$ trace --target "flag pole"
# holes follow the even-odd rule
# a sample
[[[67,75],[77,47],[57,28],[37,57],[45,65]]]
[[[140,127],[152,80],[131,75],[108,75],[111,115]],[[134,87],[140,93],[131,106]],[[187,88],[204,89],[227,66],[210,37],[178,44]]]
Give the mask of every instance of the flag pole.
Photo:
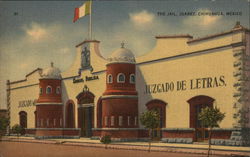
[[[89,39],[92,40],[92,0],[90,0],[90,10],[89,23]]]

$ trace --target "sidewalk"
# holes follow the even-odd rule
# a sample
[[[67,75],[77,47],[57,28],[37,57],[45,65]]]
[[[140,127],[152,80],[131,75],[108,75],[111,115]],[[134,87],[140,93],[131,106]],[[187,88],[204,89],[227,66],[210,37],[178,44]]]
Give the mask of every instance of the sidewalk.
[[[100,141],[98,140],[92,140],[88,138],[72,139],[48,139],[42,140],[34,139],[34,137],[23,137],[23,136],[18,138],[15,136],[4,136],[2,140],[5,141],[12,141],[25,142],[34,143],[55,144],[72,145],[76,146],[93,147],[104,147],[104,144],[100,143]],[[152,142],[151,147],[152,145],[151,150],[153,151],[174,152],[186,153],[201,154],[206,154],[207,152],[208,145],[203,143],[201,144],[197,143],[193,144],[186,144],[168,143],[156,142]],[[231,156],[240,157],[238,156],[250,157],[250,147],[242,147],[228,146],[224,146],[212,145],[211,148],[211,154],[226,156]],[[148,143],[146,142],[114,142],[108,145],[109,150],[110,149],[119,149],[134,150],[138,150],[147,151],[148,149]]]

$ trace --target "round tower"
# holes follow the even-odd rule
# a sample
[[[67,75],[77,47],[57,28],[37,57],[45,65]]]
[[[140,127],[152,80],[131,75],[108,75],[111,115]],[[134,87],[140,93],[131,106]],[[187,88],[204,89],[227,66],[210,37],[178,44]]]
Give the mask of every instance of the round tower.
[[[36,113],[37,111],[36,126],[38,128],[62,128],[63,126],[63,106],[61,98],[61,79],[60,70],[52,65],[54,64],[52,63],[51,62],[51,66],[46,69],[44,69],[39,80],[39,84],[40,92],[39,97],[36,104]]]
[[[106,89],[102,97],[102,128],[111,128],[107,130],[117,129],[121,131],[116,132],[109,132],[113,138],[119,137],[120,138],[136,138],[138,135],[136,129],[138,126],[138,98],[136,88],[136,75],[135,58],[132,52],[128,49],[124,48],[124,46],[122,43],[122,47],[112,53],[108,59],[109,63],[106,66]],[[107,133],[110,131],[102,131],[102,135]]]

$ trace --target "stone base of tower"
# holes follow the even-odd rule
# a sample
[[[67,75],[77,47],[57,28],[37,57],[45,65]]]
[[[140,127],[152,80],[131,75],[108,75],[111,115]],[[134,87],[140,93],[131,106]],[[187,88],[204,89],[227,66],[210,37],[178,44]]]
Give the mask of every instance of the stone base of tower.
[[[78,128],[36,128],[35,138],[40,139],[57,138],[80,138],[80,129]]]
[[[148,134],[144,132],[146,131],[139,128],[94,128],[92,129],[93,133],[92,139],[101,139],[99,138],[106,135],[110,135],[112,141],[144,141],[148,140]],[[143,131],[143,135],[142,133]]]

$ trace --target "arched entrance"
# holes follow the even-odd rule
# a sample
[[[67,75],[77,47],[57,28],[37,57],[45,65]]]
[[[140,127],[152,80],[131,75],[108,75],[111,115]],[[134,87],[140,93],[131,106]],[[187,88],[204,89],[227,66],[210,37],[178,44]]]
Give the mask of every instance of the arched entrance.
[[[75,117],[74,119],[75,115],[74,113],[75,109],[75,106],[73,101],[72,100],[68,100],[66,104],[66,127],[69,128],[75,128]]]
[[[19,122],[20,126],[24,127],[22,128],[27,128],[27,113],[24,111],[20,111],[19,114]]]
[[[213,107],[213,105],[214,99],[208,96],[200,95],[192,98],[187,101],[190,105],[190,128],[195,128],[195,132],[194,141],[200,142],[209,140],[208,139],[208,128],[202,124],[202,123],[198,118],[199,113],[201,112],[202,108],[209,107]]]
[[[79,93],[77,97],[76,97],[78,101],[78,128],[81,128],[81,136],[86,137],[91,137],[92,135],[92,129],[94,126],[94,97],[95,97],[93,93],[89,92],[89,90],[87,86],[85,84],[83,91],[84,92]]]
[[[159,140],[163,137],[162,136],[161,128],[165,128],[166,116],[166,104],[165,102],[161,100],[156,99],[154,100],[149,101],[146,105],[148,110],[155,110],[159,113],[160,117],[160,122],[159,127],[152,132],[153,141],[154,140]]]

